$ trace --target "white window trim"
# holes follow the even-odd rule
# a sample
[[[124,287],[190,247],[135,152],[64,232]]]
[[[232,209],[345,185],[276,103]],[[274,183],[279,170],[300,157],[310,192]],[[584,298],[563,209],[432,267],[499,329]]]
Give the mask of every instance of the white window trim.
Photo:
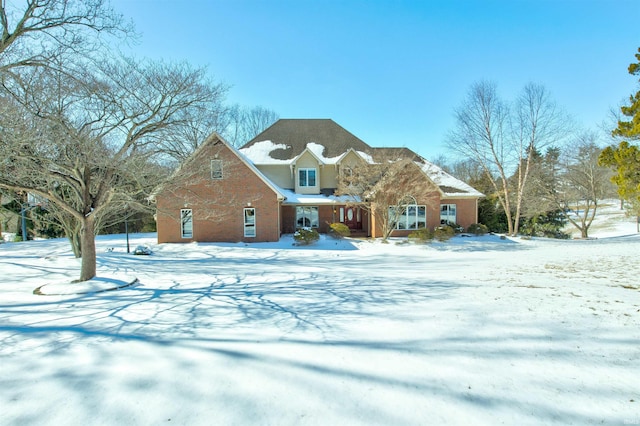
[[[243,208],[244,237],[250,238],[255,238],[257,233],[256,228],[256,215],[255,208]],[[252,211],[253,222],[247,222],[247,211]],[[253,231],[251,232],[246,231]]]
[[[442,224],[443,219],[442,216],[442,208],[443,206],[447,206],[447,217],[446,222],[457,224],[457,205],[455,204],[441,204],[440,209],[440,223]],[[453,221],[449,220],[452,205],[454,213],[453,216],[454,220]]]
[[[319,228],[319,206],[296,206],[295,225],[296,229],[299,227],[298,222],[299,217],[298,213],[298,209],[303,209],[303,213],[302,217],[309,219],[310,226],[301,226],[304,228]],[[317,216],[318,221],[314,226],[312,212],[314,208]],[[307,208],[308,210],[308,216],[307,213]]]
[[[188,239],[193,238],[193,210],[191,209],[181,209],[180,212],[180,222],[181,238],[183,238]],[[186,234],[185,229],[185,215],[188,211],[189,221],[191,225],[191,232]]]
[[[318,185],[318,173],[316,168],[299,168],[297,174],[298,182],[298,186],[304,188],[310,188],[317,187]],[[314,173],[315,184],[314,185],[310,185],[308,184],[309,180],[309,171],[313,171]],[[305,172],[306,176],[306,185],[302,185],[302,183],[300,179],[300,172]]]
[[[399,230],[409,230],[422,229],[426,228],[427,217],[426,219],[427,212],[426,205],[410,204],[402,206],[395,206],[391,208],[405,208],[405,214],[401,215],[396,222],[394,229]],[[419,225],[419,219],[418,212],[420,208],[424,209],[425,214],[424,217],[424,222],[423,226],[418,226],[415,228],[410,228],[406,226],[407,224],[405,220],[404,225],[406,227],[400,227],[401,222],[400,219],[407,216],[406,213],[410,208],[415,208],[415,222]]]

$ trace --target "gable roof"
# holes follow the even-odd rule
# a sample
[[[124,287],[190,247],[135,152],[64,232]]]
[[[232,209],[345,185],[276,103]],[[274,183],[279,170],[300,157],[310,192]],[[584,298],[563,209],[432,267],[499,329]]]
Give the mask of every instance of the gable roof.
[[[372,148],[367,144],[330,119],[280,119],[240,148],[244,150],[260,142],[269,141],[273,144],[285,146],[279,147],[269,153],[271,158],[277,160],[291,160],[298,156],[307,148],[307,144],[312,143],[324,146],[324,150],[318,156],[326,158],[339,157],[350,148],[357,151],[370,152]]]
[[[393,161],[399,159],[410,159],[413,161],[421,162],[425,160],[420,156],[410,149],[405,147],[395,148],[383,147],[379,148],[377,147],[372,149],[372,156],[375,161],[386,160]]]
[[[442,194],[448,197],[465,198],[475,198],[484,197],[485,195],[466,183],[454,177],[447,173],[440,167],[420,157],[422,161],[416,161],[416,164],[421,167],[422,171],[438,186]]]
[[[377,161],[387,160],[392,161],[399,159],[410,159],[417,164],[429,179],[438,186],[441,193],[448,197],[459,197],[463,198],[468,197],[473,198],[484,197],[484,195],[469,185],[445,172],[443,169],[427,160],[408,148],[404,147],[400,148],[373,148],[373,158]]]
[[[276,185],[259,170],[252,161],[251,161],[236,148],[229,143],[216,132],[214,132],[208,136],[202,144],[182,163],[179,166],[172,174],[172,178],[179,175],[182,171],[195,162],[210,145],[215,145],[220,142],[235,155],[245,165],[275,193],[278,199],[283,200],[286,198],[281,189]],[[155,189],[149,198],[153,200],[158,194],[162,192],[164,185],[162,184]]]

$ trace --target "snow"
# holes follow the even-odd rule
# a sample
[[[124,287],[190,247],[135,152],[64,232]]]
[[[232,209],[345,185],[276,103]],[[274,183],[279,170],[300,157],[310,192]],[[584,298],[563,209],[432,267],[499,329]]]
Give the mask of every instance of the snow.
[[[628,216],[626,209],[621,209],[619,200],[602,200],[598,204],[596,217],[589,229],[588,236],[607,237],[611,237],[627,233],[637,232],[636,218]],[[569,223],[564,231],[576,238],[580,237],[580,231]],[[580,223],[580,219],[575,214],[576,212],[569,212],[573,217],[576,222]],[[585,212],[581,211],[579,213],[581,217]]]
[[[640,235],[635,233],[635,219],[617,216],[616,224],[587,240],[503,239],[496,235],[454,238],[448,242],[416,245],[399,238],[386,245],[377,241],[323,238],[316,246],[294,246],[290,235],[275,243],[244,244],[202,243],[157,245],[154,234],[131,235],[131,244],[151,247],[150,256],[127,255],[124,235],[100,236],[97,240],[99,278],[86,283],[68,284],[79,275],[79,264],[64,239],[0,244],[0,425],[79,424],[181,424],[376,425],[417,424],[640,424],[640,286],[636,274],[639,269]],[[83,294],[59,294],[72,288]]]
[[[428,177],[438,186],[448,188],[453,188],[460,191],[458,192],[445,192],[449,196],[465,196],[482,197],[484,195],[469,185],[447,173],[439,167],[425,160],[425,163],[417,163]]]
[[[269,140],[257,142],[246,148],[239,149],[239,152],[255,164],[262,165],[285,164],[294,164],[302,153],[293,159],[281,160],[271,157],[270,152],[281,149],[283,150],[289,147],[284,144],[277,144]],[[325,157],[323,154],[326,146],[313,142],[306,143],[306,149],[314,155],[321,164],[330,165],[335,165],[343,158],[344,154],[334,157]],[[371,157],[363,153],[358,152],[365,159],[370,159]]]
[[[334,157],[324,157],[323,153],[325,149],[325,146],[314,142],[309,142],[306,146],[307,150],[313,153],[316,158],[323,164],[328,165],[335,165],[343,158],[344,154]]]
[[[328,196],[323,194],[304,194],[296,193],[295,191],[287,189],[279,188],[280,192],[284,195],[286,201],[284,204],[316,204],[320,205],[327,204],[342,204],[354,201],[354,198],[350,196],[340,196],[332,195]]]
[[[425,174],[431,178],[434,183],[445,189],[455,189],[459,192],[445,192],[447,196],[452,197],[482,197],[483,195],[472,187],[447,173],[439,167],[425,160],[424,163],[420,162],[415,164],[421,167]],[[245,156],[251,163],[259,165],[274,165],[291,164],[295,162],[299,156],[293,159],[285,160],[273,159],[270,154],[274,150],[289,148],[283,144],[276,144],[268,140],[254,143],[250,147],[239,149],[239,153]],[[308,142],[305,148],[312,153],[322,165],[336,165],[344,156],[344,154],[336,157],[324,157],[323,153],[325,149],[324,145],[313,142]],[[357,151],[358,155],[371,164],[374,163],[373,157],[363,152]]]
[[[284,144],[277,144],[268,140],[254,143],[254,144],[246,148],[239,149],[238,151],[247,158],[254,164],[262,165],[273,164],[290,164],[292,160],[281,160],[275,159],[270,156],[270,152],[280,149],[285,150],[289,147]]]

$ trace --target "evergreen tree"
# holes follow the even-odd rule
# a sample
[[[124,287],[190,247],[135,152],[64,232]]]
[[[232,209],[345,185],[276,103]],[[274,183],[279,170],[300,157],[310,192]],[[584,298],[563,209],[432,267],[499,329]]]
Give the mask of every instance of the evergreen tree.
[[[628,121],[618,120],[618,127],[611,133],[615,136],[619,136],[627,139],[636,140],[640,140],[640,89],[636,94],[630,96],[630,106],[621,106],[621,111],[624,116],[631,118]],[[638,62],[630,64],[628,68],[629,74],[637,76],[640,76],[640,47],[635,55]]]
[[[613,167],[615,174],[611,179],[617,186],[620,197],[630,203],[630,211],[637,216],[640,224],[640,151],[637,146],[628,142],[640,140],[640,90],[630,97],[630,105],[621,107],[621,113],[630,120],[619,120],[617,128],[612,131],[612,135],[626,139],[621,142],[617,147],[613,146],[605,149],[600,156],[599,161],[601,165]],[[640,76],[640,48],[635,56],[638,61],[629,65],[628,72],[632,75]]]

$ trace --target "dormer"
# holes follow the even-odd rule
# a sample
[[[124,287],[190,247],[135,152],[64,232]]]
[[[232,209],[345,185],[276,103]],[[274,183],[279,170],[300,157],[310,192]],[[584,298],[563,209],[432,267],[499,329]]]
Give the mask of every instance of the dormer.
[[[344,153],[336,163],[338,166],[340,172],[343,172],[347,170],[351,170],[357,167],[370,162],[367,157],[369,157],[364,153],[359,153],[353,149],[350,148]]]
[[[339,182],[346,177],[345,183],[351,176],[359,170],[357,169],[372,162],[369,155],[350,148],[336,161],[335,185],[336,189],[339,185]]]
[[[291,165],[294,176],[295,186],[295,192],[302,194],[320,194],[320,185],[321,169],[324,164],[321,159],[316,156],[311,150],[307,148],[293,160]]]

